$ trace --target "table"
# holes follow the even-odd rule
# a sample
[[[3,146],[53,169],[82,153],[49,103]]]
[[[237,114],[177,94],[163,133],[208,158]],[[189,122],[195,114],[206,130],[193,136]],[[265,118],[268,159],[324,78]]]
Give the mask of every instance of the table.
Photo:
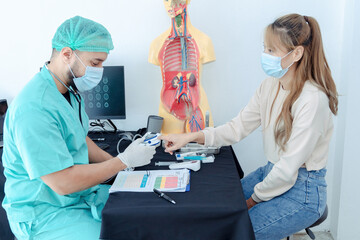
[[[129,240],[134,239],[159,240],[178,239],[185,240],[197,239],[216,240],[237,239],[246,240],[255,239],[251,223],[249,218],[240,180],[243,174],[231,147],[223,147],[213,163],[203,164],[198,172],[191,172],[190,191],[183,193],[167,193],[178,203],[174,205],[158,197],[153,193],[145,193],[123,192],[111,193],[102,213],[102,226],[100,238],[104,240],[123,239]],[[169,169],[165,167],[156,167],[154,161],[175,161],[175,157],[163,152],[162,147],[158,147],[157,152],[151,164],[137,169],[138,170]],[[116,148],[117,138],[108,134],[103,136],[110,147],[107,151],[116,156]],[[129,142],[122,141],[121,150],[125,149]]]

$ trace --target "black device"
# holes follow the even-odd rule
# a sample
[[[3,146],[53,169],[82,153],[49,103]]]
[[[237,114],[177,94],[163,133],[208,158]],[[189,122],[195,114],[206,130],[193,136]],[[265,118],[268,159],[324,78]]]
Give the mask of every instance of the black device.
[[[8,105],[6,99],[0,99],[0,147],[3,147],[3,128],[5,116],[6,112],[8,108]]]
[[[124,70],[124,66],[104,66],[104,70],[102,79],[98,85],[94,89],[81,93],[85,103],[85,110],[90,120],[103,119],[126,119],[125,102],[125,93]]]
[[[148,117],[147,128],[147,132],[156,133],[160,133],[161,131],[162,126],[163,122],[163,117],[162,117],[155,115],[151,115]]]

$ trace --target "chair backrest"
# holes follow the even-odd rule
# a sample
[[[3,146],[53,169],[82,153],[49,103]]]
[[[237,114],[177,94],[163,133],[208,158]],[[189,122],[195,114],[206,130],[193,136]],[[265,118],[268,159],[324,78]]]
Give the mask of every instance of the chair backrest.
[[[5,210],[0,206],[0,232],[1,240],[12,240],[14,239],[14,235],[12,233],[10,228]],[[2,204],[3,199],[5,195],[4,191],[5,177],[3,173],[4,170],[1,159],[2,155],[2,149],[0,149],[0,205]]]
[[[0,99],[0,135],[4,134],[3,133],[3,125],[6,112],[8,107],[7,102],[5,99]]]

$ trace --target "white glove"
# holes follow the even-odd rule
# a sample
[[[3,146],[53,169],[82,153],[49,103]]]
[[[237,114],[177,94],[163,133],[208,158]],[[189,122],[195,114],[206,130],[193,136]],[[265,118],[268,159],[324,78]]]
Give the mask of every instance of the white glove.
[[[138,167],[146,165],[150,163],[152,158],[155,153],[155,146],[148,146],[144,144],[142,144],[144,140],[144,138],[139,138],[130,144],[125,150],[125,151],[121,153],[117,156],[128,168],[133,167]]]

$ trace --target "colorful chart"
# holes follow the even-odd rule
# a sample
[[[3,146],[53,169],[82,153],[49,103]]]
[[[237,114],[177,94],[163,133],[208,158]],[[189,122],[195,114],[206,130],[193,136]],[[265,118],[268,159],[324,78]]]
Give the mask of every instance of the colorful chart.
[[[156,178],[154,188],[158,189],[175,188],[178,186],[178,177],[176,176],[161,176]]]
[[[190,173],[188,169],[178,169],[176,170],[159,170],[137,171],[122,171],[118,173],[116,178],[114,182],[109,190],[110,193],[115,192],[153,192],[154,188],[158,189],[162,191],[171,192],[182,192],[189,191]]]
[[[148,179],[148,175],[131,175],[127,176],[121,176],[121,178],[119,180],[119,187],[124,188],[144,188],[146,185]]]

